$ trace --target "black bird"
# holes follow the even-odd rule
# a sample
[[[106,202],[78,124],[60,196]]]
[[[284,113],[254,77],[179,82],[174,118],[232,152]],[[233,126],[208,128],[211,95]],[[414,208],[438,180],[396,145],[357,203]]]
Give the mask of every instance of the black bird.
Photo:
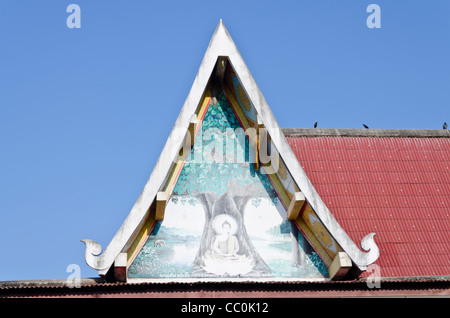
[[[443,127],[443,129],[447,129],[448,126],[446,122],[444,122]]]
[[[369,127],[367,125],[363,124],[362,125],[367,129],[369,129]]]
[[[315,122],[314,127],[315,128],[317,128],[318,122]]]

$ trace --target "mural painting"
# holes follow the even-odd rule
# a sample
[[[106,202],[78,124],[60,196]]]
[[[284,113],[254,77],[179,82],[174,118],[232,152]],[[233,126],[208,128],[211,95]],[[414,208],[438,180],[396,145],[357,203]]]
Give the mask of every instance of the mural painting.
[[[164,220],[159,221],[128,269],[128,278],[208,278],[233,277],[256,278],[319,278],[328,277],[327,267],[309,245],[293,223],[286,219],[286,211],[267,175],[254,170],[254,166],[249,160],[252,150],[241,126],[225,94],[221,93],[216,105],[209,105],[203,120],[201,128],[182,170],[166,207]]]

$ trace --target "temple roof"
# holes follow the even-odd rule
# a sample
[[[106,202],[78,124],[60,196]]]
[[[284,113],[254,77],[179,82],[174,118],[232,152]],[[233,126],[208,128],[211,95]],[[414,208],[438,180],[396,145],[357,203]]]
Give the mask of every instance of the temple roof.
[[[241,128],[264,127],[274,151],[279,156],[286,183],[280,179],[280,171],[273,173],[275,182],[281,190],[279,194],[287,211],[288,219],[294,222],[330,269],[342,253],[346,255],[355,271],[364,272],[374,261],[382,271],[381,276],[403,276],[448,275],[450,271],[450,236],[450,177],[450,142],[448,130],[344,129],[281,129],[222,21],[220,21],[211,40],[191,89],[157,163],[141,194],[119,230],[103,253],[100,245],[93,240],[83,240],[86,244],[86,263],[99,271],[100,276],[106,275],[114,264],[122,262],[120,255],[124,254],[124,263],[129,265],[158,220],[163,220],[165,206],[184,163],[175,163],[190,131],[197,131],[207,107],[216,104],[214,89],[227,81],[228,86],[225,90],[236,110],[240,109],[244,123]],[[295,214],[290,209],[300,204]],[[234,76],[232,81],[226,79],[230,74]],[[290,193],[287,189],[288,183],[292,186]],[[337,268],[346,267],[339,263]]]
[[[450,164],[450,134],[448,130],[341,129],[283,129],[287,139],[296,156],[316,190],[338,222],[354,241],[359,241],[367,232],[377,232],[376,238],[380,251],[380,256],[376,263],[381,269],[381,276],[386,277],[437,275],[448,275],[450,271]]]

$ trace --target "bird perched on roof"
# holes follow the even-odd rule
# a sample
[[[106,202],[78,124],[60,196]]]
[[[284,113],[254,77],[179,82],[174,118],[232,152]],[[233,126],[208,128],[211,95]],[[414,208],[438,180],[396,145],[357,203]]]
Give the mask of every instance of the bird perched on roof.
[[[363,127],[366,127],[364,128],[369,129],[369,127],[367,125],[363,124],[362,123]]]
[[[444,122],[443,127],[443,129],[447,129],[448,126],[446,122]]]
[[[318,122],[315,122],[314,127],[315,128],[317,128]]]

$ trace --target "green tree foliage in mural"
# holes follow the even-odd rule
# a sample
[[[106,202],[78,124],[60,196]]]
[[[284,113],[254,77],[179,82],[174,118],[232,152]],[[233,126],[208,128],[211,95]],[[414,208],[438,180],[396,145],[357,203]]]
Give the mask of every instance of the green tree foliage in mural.
[[[266,175],[254,170],[254,166],[250,162],[253,151],[249,145],[248,139],[224,94],[221,93],[217,106],[209,105],[207,112],[202,123],[201,129],[182,170],[173,193],[177,195],[195,194],[207,192],[213,192],[217,194],[222,194],[230,190],[230,182],[234,182],[242,186],[252,186],[254,198],[262,196],[270,197],[275,202],[278,198],[276,193]]]

